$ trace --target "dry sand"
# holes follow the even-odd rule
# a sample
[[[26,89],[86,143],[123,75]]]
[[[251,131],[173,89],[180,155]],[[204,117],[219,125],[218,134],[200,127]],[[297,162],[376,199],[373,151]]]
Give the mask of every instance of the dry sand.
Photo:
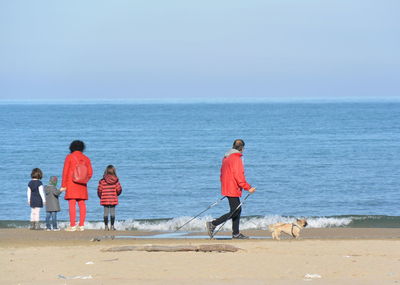
[[[189,284],[193,285],[204,284],[332,284],[400,284],[400,229],[359,229],[333,228],[331,229],[309,229],[304,231],[301,240],[288,239],[280,241],[274,241],[270,239],[234,240],[180,239],[116,239],[104,238],[105,231],[61,232],[30,231],[23,229],[0,229],[0,284],[158,284]],[[165,252],[102,252],[103,249],[121,245],[145,245],[143,244],[168,245],[230,244],[243,249],[235,253]],[[152,235],[155,233],[135,232],[116,232],[115,235]],[[269,234],[262,231],[244,232],[259,237],[264,237]],[[101,241],[93,242],[89,240],[99,236]],[[312,274],[313,278],[306,278],[306,274]],[[69,279],[79,276],[86,279]]]

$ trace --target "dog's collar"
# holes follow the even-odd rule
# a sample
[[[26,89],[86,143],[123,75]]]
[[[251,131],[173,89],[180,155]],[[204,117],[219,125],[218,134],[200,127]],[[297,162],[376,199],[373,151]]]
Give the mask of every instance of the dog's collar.
[[[292,225],[298,227],[300,230],[302,227],[296,223],[292,223]]]
[[[295,236],[293,232],[294,227],[298,227],[301,231],[301,227],[296,223],[292,223],[292,226],[291,231],[292,237],[296,237]]]

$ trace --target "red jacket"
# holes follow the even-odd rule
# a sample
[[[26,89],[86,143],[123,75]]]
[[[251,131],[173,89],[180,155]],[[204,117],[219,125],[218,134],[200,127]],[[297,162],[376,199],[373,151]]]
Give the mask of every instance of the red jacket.
[[[221,183],[221,191],[223,196],[234,197],[242,197],[242,189],[248,190],[252,187],[247,182],[245,178],[244,172],[244,168],[243,163],[241,158],[242,154],[240,153],[233,153],[228,156],[224,157],[222,162],[220,179]]]
[[[80,151],[76,151],[66,156],[64,164],[62,179],[62,187],[66,188],[65,200],[75,199],[79,199],[88,200],[88,193],[86,184],[80,184],[73,182],[72,177],[78,161],[83,161],[86,166],[87,166],[88,170],[89,180],[92,176],[93,172],[90,159],[81,152]]]
[[[106,175],[99,181],[98,188],[98,196],[100,199],[100,204],[103,205],[118,205],[118,197],[121,193],[122,192],[122,188],[119,181],[117,177],[113,175]]]

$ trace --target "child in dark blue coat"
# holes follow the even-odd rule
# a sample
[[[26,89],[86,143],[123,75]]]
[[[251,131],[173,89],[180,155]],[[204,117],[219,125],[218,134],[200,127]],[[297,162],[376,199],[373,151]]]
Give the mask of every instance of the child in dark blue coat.
[[[30,220],[31,224],[30,229],[35,230],[39,230],[40,228],[39,222],[40,218],[40,210],[46,203],[43,185],[41,181],[43,175],[42,171],[38,168],[33,168],[31,175],[32,180],[28,183],[27,194],[28,204],[31,208],[31,215]]]

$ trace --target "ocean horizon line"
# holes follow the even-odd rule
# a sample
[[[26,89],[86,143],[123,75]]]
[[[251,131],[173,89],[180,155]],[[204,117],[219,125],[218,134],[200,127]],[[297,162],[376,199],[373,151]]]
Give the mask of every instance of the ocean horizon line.
[[[258,103],[273,104],[277,103],[290,104],[296,104],[300,103],[307,104],[314,104],[347,103],[400,103],[400,97],[349,97],[345,98],[341,97],[331,97],[327,98],[317,97],[304,97],[300,98],[290,97],[279,98],[275,97],[263,98],[248,97],[246,98],[174,98],[155,98],[147,99],[143,98],[133,99],[85,99],[77,100],[73,99],[69,100],[65,99],[49,99],[27,100],[23,99],[19,100],[0,99],[0,105],[120,105],[125,104],[134,105],[183,104],[237,104],[242,103],[247,104]]]

